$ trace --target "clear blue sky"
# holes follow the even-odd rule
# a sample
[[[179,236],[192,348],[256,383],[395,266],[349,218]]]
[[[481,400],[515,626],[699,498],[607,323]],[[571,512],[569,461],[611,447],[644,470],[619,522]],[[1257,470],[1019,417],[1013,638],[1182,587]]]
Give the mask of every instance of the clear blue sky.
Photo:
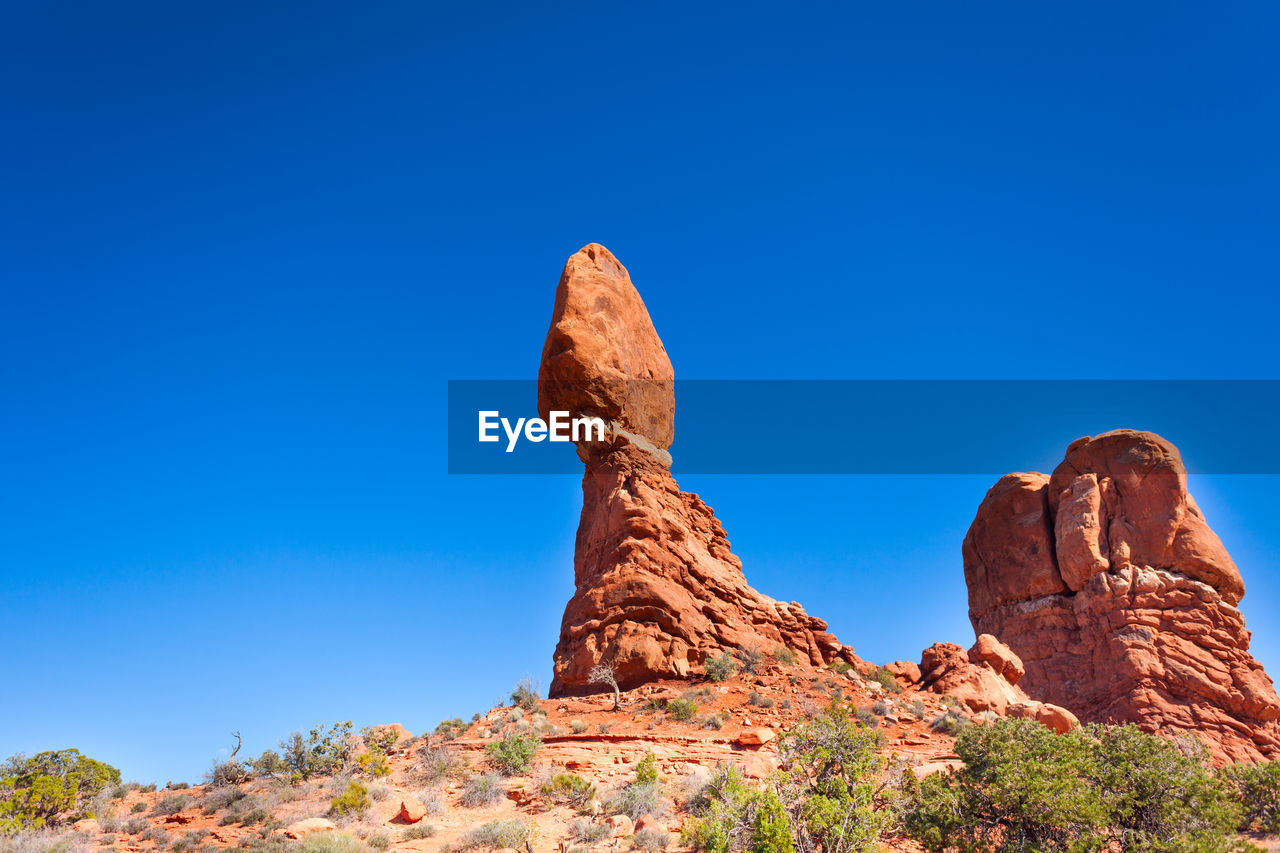
[[[1278,107],[1275,4],[757,4],[19,3],[0,11],[0,205],[0,576],[0,754],[75,746],[144,781],[195,780],[239,728],[253,753],[316,721],[401,722],[415,731],[488,707],[527,671],[547,681],[570,572],[580,493],[576,477],[447,476],[443,427],[446,379],[533,377],[562,261],[586,241],[604,242],[631,268],[682,378],[1276,378]],[[804,602],[868,660],[915,658],[933,640],[970,641],[959,542],[996,470],[983,477],[686,477],[719,513],[753,583],[767,593]],[[1191,488],[1244,571],[1257,656],[1280,672],[1278,477],[1195,477]],[[1045,468],[1055,459],[1009,459],[1006,469]],[[1276,432],[1238,436],[1273,448]]]

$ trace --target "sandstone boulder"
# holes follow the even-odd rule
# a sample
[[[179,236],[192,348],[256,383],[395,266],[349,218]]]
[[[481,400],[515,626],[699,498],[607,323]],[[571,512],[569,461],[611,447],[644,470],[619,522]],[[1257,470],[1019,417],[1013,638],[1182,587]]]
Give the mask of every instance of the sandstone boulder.
[[[981,634],[973,647],[969,649],[967,656],[972,663],[982,666],[986,666],[1011,684],[1016,685],[1025,672],[1022,662],[1009,648],[990,634]]]
[[[395,819],[402,823],[414,824],[420,821],[426,816],[426,808],[424,804],[417,800],[411,799],[405,799],[401,801],[400,808]]]
[[[777,736],[771,728],[763,727],[753,727],[743,730],[738,736],[737,741],[740,745],[756,747],[761,746],[770,742]]]
[[[807,614],[799,604],[775,601],[751,588],[714,512],[694,494],[682,492],[671,475],[666,451],[674,437],[673,373],[667,355],[626,269],[603,247],[592,243],[570,258],[561,277],[539,374],[538,407],[545,418],[552,409],[596,415],[610,421],[605,441],[580,441],[577,451],[585,463],[583,507],[577,534],[574,563],[576,591],[566,608],[555,656],[551,697],[583,695],[604,690],[588,676],[598,662],[612,664],[622,690],[663,678],[685,678],[701,672],[706,657],[725,651],[791,649],[810,664],[821,665],[840,658],[854,664],[856,656],[827,631],[827,622]]]
[[[1033,698],[1066,708],[1085,722],[1134,722],[1148,731],[1169,734],[1192,732],[1207,742],[1217,761],[1246,761],[1280,757],[1280,703],[1270,679],[1249,653],[1250,636],[1237,605],[1245,593],[1240,573],[1186,488],[1186,472],[1177,448],[1150,432],[1120,430],[1074,441],[1050,478],[1042,474],[1010,474],[1000,479],[982,502],[962,546],[974,630],[997,637],[1021,659],[1026,673],[1018,683]]]
[[[1029,697],[988,665],[974,663],[969,654],[961,646],[951,643],[936,643],[923,652],[920,667],[923,688],[938,694],[949,695],[973,712],[992,711],[1003,716],[1010,706],[1027,702]]]

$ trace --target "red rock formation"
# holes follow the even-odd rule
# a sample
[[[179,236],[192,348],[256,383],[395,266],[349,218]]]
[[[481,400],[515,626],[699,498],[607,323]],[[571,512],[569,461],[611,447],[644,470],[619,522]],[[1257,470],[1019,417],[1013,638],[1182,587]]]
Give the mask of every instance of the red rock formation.
[[[1190,731],[1202,737],[1218,761],[1280,758],[1280,701],[1268,676],[1248,652],[1250,636],[1237,605],[1245,593],[1240,573],[1187,491],[1185,470],[1176,447],[1153,433],[1121,430],[1075,441],[1051,477],[1022,472],[1002,477],[983,500],[962,547],[974,630],[996,636],[1020,656],[1026,671],[1019,685],[1031,696],[1066,707],[1088,722],[1135,722],[1148,731],[1170,734]]]
[[[575,594],[565,610],[550,693],[553,698],[599,692],[602,688],[589,682],[589,672],[599,662],[612,664],[623,690],[660,678],[683,678],[701,671],[705,657],[721,650],[790,648],[817,666],[841,657],[854,664],[858,659],[827,630],[825,621],[808,615],[799,604],[778,602],[751,589],[713,511],[695,495],[681,492],[668,470],[674,430],[673,369],[643,303],[621,264],[603,247],[592,243],[570,258],[561,277],[539,373],[538,408],[545,419],[552,410],[603,417],[609,425],[605,441],[579,442],[578,453],[585,463],[584,500],[575,548]]]
[[[1080,725],[1079,721],[1070,711],[1056,705],[1031,699],[1016,685],[1023,673],[1022,661],[1008,647],[990,635],[984,633],[967,653],[958,645],[950,643],[936,643],[923,652],[920,667],[922,689],[952,697],[968,710],[977,712],[990,711],[1002,716],[1036,719],[1060,733]]]

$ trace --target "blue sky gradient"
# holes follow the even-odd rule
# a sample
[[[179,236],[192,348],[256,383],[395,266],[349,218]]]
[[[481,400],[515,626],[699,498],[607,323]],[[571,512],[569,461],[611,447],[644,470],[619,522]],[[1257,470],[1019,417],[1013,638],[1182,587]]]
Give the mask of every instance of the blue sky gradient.
[[[6,120],[0,238],[0,600],[1,754],[74,746],[143,781],[195,780],[240,729],[251,753],[318,721],[400,722],[415,731],[488,707],[526,672],[548,679],[562,608],[572,591],[572,551],[581,495],[576,477],[446,475],[446,380],[534,377],[561,264],[584,242],[604,242],[630,267],[682,379],[1276,379],[1278,79],[1273,40],[1280,14],[1273,4],[1078,4],[1065,8],[831,4],[334,4],[11,3],[0,14],[0,105]],[[715,506],[753,583],[768,595],[801,601],[869,660],[915,659],[934,640],[971,641],[959,544],[990,476],[689,476],[680,482]],[[1258,659],[1280,671],[1278,477],[1195,476],[1191,490],[1241,566]],[[1271,452],[1275,429],[1237,436]],[[1044,465],[1044,460],[1009,458],[1005,471]]]

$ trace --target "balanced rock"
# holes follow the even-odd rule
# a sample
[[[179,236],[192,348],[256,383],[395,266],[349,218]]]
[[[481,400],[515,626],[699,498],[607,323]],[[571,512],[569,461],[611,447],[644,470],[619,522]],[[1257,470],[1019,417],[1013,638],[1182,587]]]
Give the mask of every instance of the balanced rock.
[[[1086,722],[1134,722],[1149,732],[1199,734],[1218,761],[1280,758],[1280,700],[1262,666],[1248,653],[1250,637],[1237,605],[1245,593],[1240,573],[1187,490],[1185,469],[1177,448],[1154,433],[1120,430],[1074,441],[1051,477],[1036,473],[1007,474],[988,491],[964,540],[963,555],[972,624],[977,632],[998,638],[1019,657],[1026,673],[1018,683],[1033,698],[1064,706]]]
[[[791,649],[816,666],[840,657],[855,664],[855,655],[827,631],[827,622],[807,614],[799,604],[778,602],[751,589],[714,512],[694,494],[682,492],[671,475],[669,449],[674,439],[674,376],[668,357],[626,269],[602,245],[590,244],[569,259],[560,280],[539,374],[538,409],[545,419],[552,410],[602,418],[608,424],[604,440],[581,440],[577,450],[586,467],[583,482],[584,501],[575,546],[575,593],[566,608],[555,656],[551,697],[584,695],[605,689],[589,680],[591,671],[599,662],[612,665],[622,690],[662,678],[684,678],[701,672],[706,657],[725,651]]]

